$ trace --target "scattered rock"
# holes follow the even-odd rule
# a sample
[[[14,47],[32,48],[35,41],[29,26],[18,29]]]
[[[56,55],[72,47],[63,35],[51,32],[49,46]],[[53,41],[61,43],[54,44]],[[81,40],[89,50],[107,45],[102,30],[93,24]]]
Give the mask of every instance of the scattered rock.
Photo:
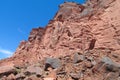
[[[97,64],[97,62],[95,60],[91,62],[93,66]]]
[[[56,80],[53,78],[44,78],[44,80]]]
[[[101,61],[105,63],[105,64],[114,65],[115,65],[112,60],[108,57],[103,57]]]
[[[37,75],[32,75],[30,76],[25,78],[24,80],[41,80],[35,76]]]
[[[56,14],[53,20],[51,20],[45,28],[36,28],[32,29],[32,30],[29,37],[27,41],[22,41],[17,49],[15,53],[12,57],[2,60],[0,60],[0,79],[7,80],[11,79],[20,80],[39,80],[44,78],[44,80],[53,80],[59,78],[58,80],[119,80],[120,76],[120,4],[120,0],[87,0],[87,2],[83,5],[72,2],[65,2],[64,4],[60,5],[60,9],[59,10]],[[37,66],[31,65],[34,63],[35,65],[38,61],[41,62],[41,66]],[[20,71],[16,69],[16,67],[20,67]],[[82,54],[76,53],[74,52],[82,52]],[[21,71],[22,68],[25,71]],[[108,56],[109,57],[104,57],[104,56]],[[78,74],[81,73],[83,74]]]
[[[120,73],[120,64],[117,64],[112,61],[109,57],[104,57],[102,60],[102,61],[104,64],[105,66],[106,64],[106,69],[107,71],[114,72],[119,71]]]
[[[22,80],[26,77],[24,73],[20,73],[15,76],[17,80]]]
[[[43,70],[39,67],[33,65],[28,67],[27,68],[25,71],[25,72],[29,72],[31,74],[42,75]]]
[[[85,67],[90,68],[92,68],[93,65],[92,64],[90,61],[86,61],[84,62],[85,66]]]
[[[47,68],[51,67],[55,69],[60,67],[61,66],[61,62],[60,59],[56,58],[47,58],[45,62],[45,70],[47,70]]]
[[[56,80],[57,79],[57,75],[56,71],[51,68],[49,68],[49,74],[43,79],[46,80]]]
[[[7,80],[7,78],[8,77],[4,76],[0,79],[5,80]]]
[[[118,80],[119,74],[113,72],[109,72],[111,73],[108,73],[104,80]]]
[[[98,71],[96,72],[99,73],[103,75],[105,75],[104,80],[118,80],[118,78],[120,73],[120,69],[119,64],[116,63],[112,61],[112,59],[108,57],[103,57],[101,61],[94,66],[93,71],[94,72]],[[106,76],[106,74],[107,74],[107,75]]]
[[[79,80],[81,76],[81,74],[79,73],[70,73],[70,76],[75,80]]]
[[[16,79],[14,74],[10,74],[7,78],[7,80],[15,80]]]
[[[9,64],[11,65],[0,66],[0,75],[4,74],[2,75],[8,75],[12,73],[16,73],[15,69],[13,64]]]
[[[81,61],[85,60],[85,58],[82,54],[76,53],[75,52],[73,62],[76,63],[83,62]]]

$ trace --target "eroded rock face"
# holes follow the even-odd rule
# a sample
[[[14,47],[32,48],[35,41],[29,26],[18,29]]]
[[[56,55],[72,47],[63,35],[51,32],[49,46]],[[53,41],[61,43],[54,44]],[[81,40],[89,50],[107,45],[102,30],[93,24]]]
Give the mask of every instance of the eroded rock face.
[[[38,61],[45,60],[45,58],[56,59],[60,60],[59,62],[53,61],[53,63],[57,64],[60,62],[66,63],[62,65],[59,67],[62,67],[62,73],[60,70],[60,74],[63,73],[61,74],[67,75],[65,79],[76,80],[73,78],[80,78],[79,80],[85,79],[86,80],[104,80],[115,79],[117,80],[119,76],[118,74],[120,69],[117,63],[120,63],[120,13],[119,15],[120,9],[120,0],[87,0],[87,2],[86,3],[82,5],[70,2],[66,2],[66,3],[60,5],[60,8],[53,20],[50,21],[48,25],[44,28],[36,28],[32,30],[29,37],[27,41],[22,41],[17,49],[15,53],[11,58],[0,61],[0,69],[2,69],[2,66],[7,64],[6,63],[10,64],[14,64],[15,67],[21,67],[19,68],[33,64],[38,63]],[[48,63],[53,67],[52,62]],[[58,75],[59,80],[61,77],[61,75]],[[79,75],[82,77],[81,78],[77,76]],[[106,77],[102,76],[106,74]],[[81,54],[76,54],[76,53],[80,53]],[[5,72],[0,72],[0,73],[4,73]],[[47,64],[43,64],[44,66]],[[8,69],[10,68],[12,67],[8,67]],[[63,65],[65,66],[64,68]],[[79,64],[79,69],[78,67]],[[110,77],[113,76],[112,78]]]
[[[101,0],[87,0],[89,1],[85,3],[87,4],[82,5],[70,2],[67,2],[61,5],[60,4],[60,9],[55,16],[53,20],[50,21],[46,28],[37,28],[32,30],[28,39],[28,41],[22,41],[20,45],[17,49],[14,55],[14,59],[16,56],[20,58],[21,61],[14,63],[16,64],[20,62],[23,63],[28,63],[28,64],[45,58],[46,57],[55,57],[69,55],[73,54],[73,52],[77,52],[78,51],[83,52],[89,50],[101,49],[107,51],[109,51],[116,54],[119,54],[120,45],[119,44],[119,20],[120,22],[119,13],[119,1],[117,0],[109,0],[105,1]],[[103,7],[106,6],[108,7]],[[26,61],[25,59],[26,57]]]

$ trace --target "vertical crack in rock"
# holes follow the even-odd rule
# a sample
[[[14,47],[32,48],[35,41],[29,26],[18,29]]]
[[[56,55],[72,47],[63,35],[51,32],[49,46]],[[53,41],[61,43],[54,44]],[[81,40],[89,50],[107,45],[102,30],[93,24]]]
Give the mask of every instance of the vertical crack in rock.
[[[90,50],[94,49],[95,45],[96,39],[92,39],[89,45],[88,51],[89,50]]]

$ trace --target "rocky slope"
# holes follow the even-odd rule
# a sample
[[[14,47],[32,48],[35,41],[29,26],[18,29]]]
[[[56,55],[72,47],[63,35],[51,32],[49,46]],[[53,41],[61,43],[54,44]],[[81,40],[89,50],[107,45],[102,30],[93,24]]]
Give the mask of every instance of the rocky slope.
[[[39,27],[32,30],[28,39],[28,41],[22,41],[17,49],[15,53],[11,58],[2,60],[0,62],[0,78],[3,80],[57,80],[111,80],[120,80],[120,25],[120,13],[119,15],[120,9],[119,10],[120,4],[120,0],[88,0],[85,4],[81,5],[76,3],[70,2],[64,2],[66,3],[59,5],[60,9],[59,10],[56,14],[53,20],[50,21],[48,25],[44,28]]]

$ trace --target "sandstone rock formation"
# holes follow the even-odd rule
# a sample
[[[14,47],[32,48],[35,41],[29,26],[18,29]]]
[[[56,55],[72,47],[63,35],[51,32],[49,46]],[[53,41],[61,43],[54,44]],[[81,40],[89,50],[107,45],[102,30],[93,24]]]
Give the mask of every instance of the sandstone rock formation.
[[[59,5],[60,9],[59,10],[56,14],[53,20],[50,21],[48,25],[44,28],[39,27],[39,28],[32,29],[32,30],[27,41],[22,41],[14,54],[11,58],[2,60],[0,62],[0,78],[4,78],[4,74],[7,78],[7,76],[11,75],[12,72],[5,74],[3,73],[5,72],[9,72],[9,71],[11,67],[15,69],[18,73],[15,72],[14,74],[16,77],[19,73],[24,77],[18,77],[27,80],[31,76],[34,80],[34,76],[35,77],[39,79],[43,79],[47,80],[46,75],[47,77],[46,72],[52,72],[50,71],[44,71],[45,66],[46,66],[47,59],[49,58],[53,61],[48,64],[47,65],[53,69],[57,69],[56,74],[58,80],[119,80],[120,78],[120,24],[120,4],[120,0],[89,0],[84,4],[83,5],[71,2],[64,2],[66,3]],[[31,74],[30,71],[25,72],[21,70],[22,69],[26,71],[28,69],[24,67],[29,67],[29,66],[34,64],[34,65],[39,64],[41,72],[42,70],[41,75],[37,75],[37,71],[32,69],[36,72],[33,74]],[[7,69],[6,71],[2,71],[2,67],[4,70],[6,67],[7,65]],[[51,66],[56,66],[56,65],[60,68],[54,68]],[[53,60],[55,59],[60,60],[56,62]],[[61,64],[61,66],[60,66],[56,64]],[[13,64],[12,66],[8,64]],[[39,69],[39,68],[35,68],[35,69]],[[51,63],[53,62],[54,64]]]

